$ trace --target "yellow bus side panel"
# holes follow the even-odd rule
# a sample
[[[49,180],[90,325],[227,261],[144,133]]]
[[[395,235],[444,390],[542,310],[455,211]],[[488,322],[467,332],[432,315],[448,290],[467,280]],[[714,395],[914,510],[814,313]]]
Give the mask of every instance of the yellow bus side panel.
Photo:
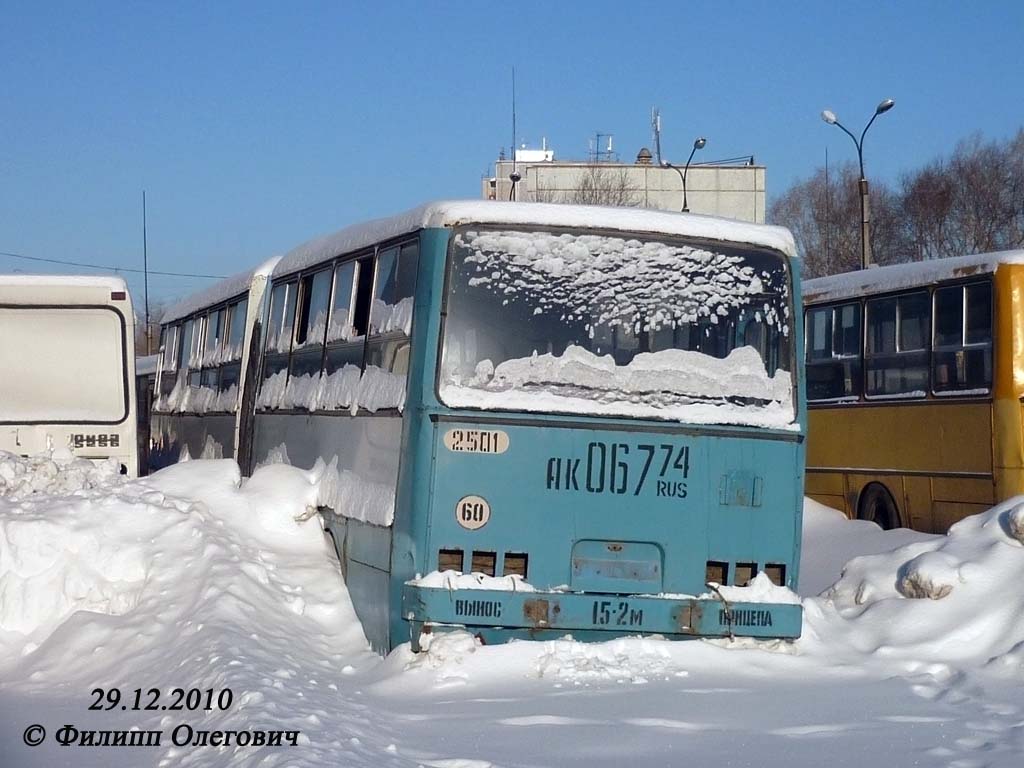
[[[926,476],[912,475],[904,475],[902,479],[903,483],[903,501],[897,501],[901,514],[903,525],[922,531],[934,531],[934,519],[932,501],[932,479]]]
[[[844,468],[935,473],[950,472],[992,473],[992,414],[989,402],[953,402],[930,401],[919,404],[898,403],[863,406],[841,406],[809,409],[807,464],[809,468]]]
[[[990,508],[991,504],[976,504],[935,501],[933,505],[935,521],[931,532],[943,533],[952,525],[965,517],[981,513]]]
[[[991,480],[983,479],[946,477],[933,477],[932,482],[932,498],[937,502],[962,502],[976,504],[983,504],[989,507],[996,503],[995,489]]]

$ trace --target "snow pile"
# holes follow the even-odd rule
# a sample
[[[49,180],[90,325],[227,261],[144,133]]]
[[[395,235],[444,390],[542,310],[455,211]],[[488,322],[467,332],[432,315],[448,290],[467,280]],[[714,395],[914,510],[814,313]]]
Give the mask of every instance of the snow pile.
[[[718,586],[714,592],[701,595],[701,599],[716,599],[720,597],[730,603],[742,602],[749,603],[801,604],[800,597],[787,587],[775,585],[763,571],[758,573],[748,586],[743,587],[733,586]]]
[[[568,411],[698,422],[731,423],[794,428],[793,383],[788,372],[781,369],[769,377],[759,353],[751,347],[736,347],[724,360],[695,351],[672,349],[637,354],[628,365],[618,366],[611,355],[599,356],[577,346],[568,346],[562,356],[547,354],[505,361],[496,366],[485,360],[477,365],[475,377],[463,382],[444,383],[441,388],[441,399],[450,406],[539,411]]]
[[[543,649],[536,659],[535,668],[537,676],[578,685],[584,685],[603,682],[625,682],[637,684],[647,683],[651,678],[684,677],[689,673],[679,668],[668,641],[656,638],[622,638],[598,644],[582,644],[567,638],[544,643]]]
[[[1024,593],[1018,587],[1024,580],[1024,503],[1017,498],[954,524],[946,536],[915,542],[886,553],[857,557],[848,563],[840,580],[820,599],[806,601],[805,632],[810,647],[820,644],[831,653],[838,649],[885,658],[980,665],[1009,653],[1020,654],[1024,649]]]
[[[493,577],[480,573],[465,574],[452,570],[445,571],[435,571],[408,582],[413,585],[430,588],[484,590],[531,592],[536,592],[535,587],[527,582],[519,575]]]
[[[313,515],[319,490],[317,475],[280,464],[259,470],[243,487],[237,465],[231,461],[191,461],[160,472],[150,478],[100,490],[80,490],[72,497],[40,495],[0,499],[0,669],[44,644],[60,625],[80,611],[119,616],[140,612],[125,627],[109,626],[114,635],[129,633],[144,618],[165,626],[169,618],[160,604],[173,584],[172,592],[227,592],[248,601],[255,596],[244,593],[254,585],[236,581],[239,570],[263,587],[272,583],[273,560],[285,554],[320,563],[325,578],[334,578],[319,519],[299,524]],[[22,459],[24,477],[49,478],[44,462]],[[300,616],[307,601],[298,585],[284,602]],[[65,492],[67,482],[50,484],[51,492]],[[188,488],[199,499],[174,497]],[[336,614],[335,606],[319,605],[316,610]],[[215,577],[205,584],[198,576]],[[66,655],[73,649],[52,649]],[[219,585],[215,576],[229,577]]]
[[[322,460],[318,458],[313,471],[320,474],[318,503],[333,510],[338,515],[385,527],[390,526],[394,520],[395,488],[393,483],[376,482],[365,478],[350,469],[338,469],[339,459],[336,454],[325,467]],[[267,463],[288,463],[286,446],[282,444],[268,453]]]
[[[99,461],[76,458],[66,449],[59,449],[25,458],[0,450],[0,500],[17,501],[36,494],[66,494],[107,485],[118,485],[125,480],[120,474],[120,464],[115,458]]]
[[[303,732],[288,764],[327,764],[327,753],[351,762],[353,755],[367,751],[342,744],[334,730],[320,732],[321,719],[342,712],[355,724],[359,714],[337,696],[337,684],[351,664],[368,664],[371,656],[315,511],[319,477],[282,464],[261,469],[245,483],[233,461],[189,461],[138,481],[84,491],[70,497],[36,495],[16,502],[0,497],[0,703],[4,718],[30,717],[53,733],[64,722],[83,726],[164,730],[163,745],[150,751],[102,750],[104,765],[267,765],[268,748],[175,748],[169,738],[174,726],[184,722],[197,729],[283,729]],[[233,691],[233,704],[225,710],[183,712],[130,710],[131,690],[159,688],[167,705],[174,687]],[[129,711],[110,711],[105,725],[85,724],[90,689],[120,689]],[[61,747],[51,740],[35,751],[22,747],[18,741],[10,765],[58,765]],[[55,715],[53,696],[74,701],[72,713]],[[373,756],[359,759],[361,765],[375,764]]]
[[[814,597],[825,591],[839,579],[847,562],[858,556],[888,552],[910,543],[937,540],[942,536],[903,529],[884,531],[874,522],[848,519],[842,512],[804,498],[800,576],[798,591],[803,597]]]

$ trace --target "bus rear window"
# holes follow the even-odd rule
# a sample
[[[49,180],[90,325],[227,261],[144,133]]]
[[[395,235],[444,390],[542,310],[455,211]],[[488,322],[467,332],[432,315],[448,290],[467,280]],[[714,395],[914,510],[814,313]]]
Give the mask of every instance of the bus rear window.
[[[479,230],[466,227],[453,233],[439,394],[445,405],[480,409],[604,415],[767,426],[789,426],[794,420],[789,272],[785,259],[777,253],[748,247],[578,232]]]
[[[0,422],[44,422],[61,421],[118,423],[127,415],[123,326],[120,316],[112,310],[67,308],[0,308],[0,372]]]

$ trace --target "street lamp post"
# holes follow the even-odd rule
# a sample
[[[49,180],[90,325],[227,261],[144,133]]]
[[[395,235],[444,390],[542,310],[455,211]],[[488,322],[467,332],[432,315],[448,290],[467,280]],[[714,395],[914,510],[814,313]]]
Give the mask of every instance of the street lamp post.
[[[662,163],[663,167],[674,169],[679,174],[681,181],[683,197],[681,212],[688,212],[686,176],[693,157],[696,151],[704,148],[707,142],[706,137],[700,137],[695,140],[690,154],[685,166],[681,168],[666,161]]]
[[[857,149],[860,173],[859,186],[861,209],[861,268],[866,269],[872,262],[872,255],[870,239],[870,213],[868,191],[868,182],[865,175],[863,156],[863,144],[865,135],[876,118],[880,115],[890,110],[894,105],[894,99],[886,99],[877,106],[874,114],[864,128],[859,139],[839,122],[835,114],[831,111],[826,109],[820,114],[825,122],[838,127],[846,133],[853,141]]]

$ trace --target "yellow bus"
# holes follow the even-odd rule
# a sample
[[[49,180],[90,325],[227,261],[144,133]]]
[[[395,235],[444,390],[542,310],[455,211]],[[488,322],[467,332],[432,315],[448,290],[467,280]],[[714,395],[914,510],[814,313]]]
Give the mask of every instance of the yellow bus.
[[[906,527],[929,532],[943,532],[954,522],[1024,492],[1024,445],[1022,409],[1024,394],[1024,249],[884,267],[804,281],[805,357],[808,406],[807,496],[845,512],[848,517],[872,520],[885,528]]]

